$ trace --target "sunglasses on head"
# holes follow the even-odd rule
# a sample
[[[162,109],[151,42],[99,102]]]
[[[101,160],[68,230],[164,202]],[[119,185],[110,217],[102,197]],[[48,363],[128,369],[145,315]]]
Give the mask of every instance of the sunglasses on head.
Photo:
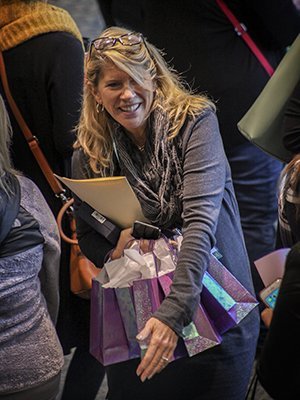
[[[117,44],[115,43],[119,43],[124,46],[132,46],[137,45],[144,42],[144,38],[142,34],[140,33],[135,32],[131,32],[126,34],[125,34],[115,37],[103,37],[95,39],[92,41],[90,46],[89,53],[89,58],[90,58],[93,45],[96,50],[97,51],[101,51],[107,48],[113,47]]]

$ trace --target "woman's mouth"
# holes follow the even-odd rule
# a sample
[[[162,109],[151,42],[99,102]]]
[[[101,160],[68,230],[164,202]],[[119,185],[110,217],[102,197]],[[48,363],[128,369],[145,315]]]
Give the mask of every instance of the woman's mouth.
[[[127,105],[120,107],[120,110],[123,112],[133,112],[137,111],[140,106],[141,103],[139,103],[137,104]]]

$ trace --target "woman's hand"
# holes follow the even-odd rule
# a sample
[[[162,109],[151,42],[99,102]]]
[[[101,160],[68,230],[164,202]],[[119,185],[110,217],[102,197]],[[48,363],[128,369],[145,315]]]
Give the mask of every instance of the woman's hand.
[[[150,318],[147,322],[143,330],[138,334],[137,339],[140,341],[145,341],[150,338],[150,342],[146,353],[138,367],[136,372],[143,383],[147,379],[151,379],[155,374],[161,372],[162,369],[166,367],[169,361],[171,361],[178,339],[177,334],[172,329],[162,322],[155,318]]]
[[[118,242],[115,248],[111,254],[111,258],[112,260],[120,258],[122,256],[123,256],[124,249],[127,247],[128,243],[132,240],[134,240],[134,238],[132,235],[132,228],[128,228],[121,231]]]
[[[273,310],[270,308],[265,308],[261,313],[261,317],[266,327],[269,328],[270,326],[273,315]]]
[[[137,240],[132,236],[132,228],[128,228],[121,231],[118,242],[115,248],[112,252],[110,257],[112,260],[120,258],[123,254],[125,248],[127,248],[129,242],[133,240]],[[139,239],[140,241],[140,248],[143,253],[147,253],[147,252],[151,251],[151,243],[149,240],[143,239]]]

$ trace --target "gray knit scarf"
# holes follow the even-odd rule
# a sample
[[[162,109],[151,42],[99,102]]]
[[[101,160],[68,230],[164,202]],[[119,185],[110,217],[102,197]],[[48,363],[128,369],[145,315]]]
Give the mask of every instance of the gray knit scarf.
[[[144,152],[139,151],[119,124],[115,124],[113,131],[113,135],[120,168],[120,174],[126,176],[141,204],[143,212],[146,218],[150,220],[153,224],[162,228],[173,228],[177,226],[180,221],[182,208],[182,139],[180,134],[168,141],[169,124],[167,116],[161,111],[156,110],[150,117],[147,134],[147,139]]]

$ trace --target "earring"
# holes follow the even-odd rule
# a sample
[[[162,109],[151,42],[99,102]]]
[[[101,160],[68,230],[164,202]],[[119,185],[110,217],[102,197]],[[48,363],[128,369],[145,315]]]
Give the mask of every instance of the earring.
[[[102,113],[104,110],[104,106],[102,105],[104,104],[96,103],[96,111],[99,115],[100,110]],[[100,107],[101,105],[101,109]]]

